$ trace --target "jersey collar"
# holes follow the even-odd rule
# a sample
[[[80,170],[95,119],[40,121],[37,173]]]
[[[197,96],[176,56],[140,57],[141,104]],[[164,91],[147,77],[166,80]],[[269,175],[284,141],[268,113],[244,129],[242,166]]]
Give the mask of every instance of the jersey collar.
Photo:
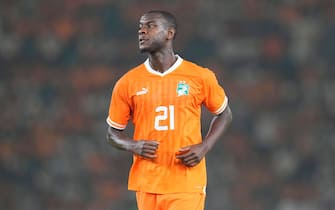
[[[175,63],[168,69],[164,72],[162,73],[158,71],[157,71],[151,67],[149,62],[149,58],[148,57],[144,63],[145,66],[147,70],[151,73],[162,77],[163,76],[164,76],[172,72],[178,67],[180,66],[183,60],[179,55],[175,55],[177,56],[177,59]]]

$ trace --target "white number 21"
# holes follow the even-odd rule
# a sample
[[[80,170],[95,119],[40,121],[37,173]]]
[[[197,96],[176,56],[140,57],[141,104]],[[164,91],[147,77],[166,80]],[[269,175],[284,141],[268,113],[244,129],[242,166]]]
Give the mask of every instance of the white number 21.
[[[154,124],[155,129],[160,131],[167,130],[174,130],[174,105],[170,105],[168,106],[159,106],[154,110],[157,112],[162,112],[162,114],[157,115],[155,118],[155,126]],[[167,120],[169,125],[167,125],[166,124],[168,124],[163,122]],[[165,124],[165,125],[160,125],[162,124]]]

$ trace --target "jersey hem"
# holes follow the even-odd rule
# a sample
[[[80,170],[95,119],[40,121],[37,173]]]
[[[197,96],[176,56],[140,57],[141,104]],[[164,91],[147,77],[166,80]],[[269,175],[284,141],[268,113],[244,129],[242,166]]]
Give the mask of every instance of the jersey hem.
[[[217,115],[218,115],[222,113],[226,108],[228,104],[228,99],[225,95],[225,98],[223,104],[218,108],[220,109],[218,109],[213,113]]]
[[[107,117],[106,121],[108,125],[116,129],[123,130],[126,128],[126,125],[124,125],[117,123],[113,121],[108,117]]]
[[[202,187],[204,188],[193,190],[172,190],[166,191],[162,192],[164,191],[148,190],[138,189],[129,187],[128,190],[136,192],[142,192],[154,194],[163,194],[180,193],[197,193],[206,194],[206,186]]]

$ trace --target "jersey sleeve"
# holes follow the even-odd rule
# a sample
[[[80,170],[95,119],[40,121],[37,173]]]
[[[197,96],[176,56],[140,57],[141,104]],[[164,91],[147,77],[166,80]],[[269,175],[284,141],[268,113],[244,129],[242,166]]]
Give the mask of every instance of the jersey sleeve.
[[[205,76],[204,83],[204,104],[210,112],[217,115],[223,112],[227,106],[228,104],[228,99],[223,88],[219,84],[215,75],[212,71],[208,71],[210,72]]]
[[[119,80],[116,84],[113,90],[109,108],[109,113],[107,118],[106,121],[108,125],[114,128],[121,130],[125,129],[126,127],[131,114],[131,108],[127,92],[127,86],[126,82]]]

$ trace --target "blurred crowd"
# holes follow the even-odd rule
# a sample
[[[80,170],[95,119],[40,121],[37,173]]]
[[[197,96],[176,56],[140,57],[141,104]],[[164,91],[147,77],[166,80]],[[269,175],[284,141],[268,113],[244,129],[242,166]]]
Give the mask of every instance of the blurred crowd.
[[[107,125],[105,121],[114,82],[129,69],[145,60],[145,55],[141,55],[137,48],[137,36],[138,20],[141,14],[152,9],[165,9],[175,14],[179,22],[179,27],[176,42],[176,52],[183,57],[215,71],[220,83],[225,87],[233,114],[233,124],[228,133],[207,156],[208,174],[208,196],[206,205],[208,210],[335,210],[335,166],[333,162],[335,150],[335,2],[331,0],[210,0],[161,1],[147,0],[140,1],[124,0],[120,1],[98,0],[24,0],[20,1],[0,0],[0,199],[0,210],[136,210],[134,195],[126,190],[128,171],[131,161],[130,154],[112,148],[105,139]],[[203,111],[203,128],[206,132],[211,117],[209,112]],[[132,130],[131,124],[127,129]]]

